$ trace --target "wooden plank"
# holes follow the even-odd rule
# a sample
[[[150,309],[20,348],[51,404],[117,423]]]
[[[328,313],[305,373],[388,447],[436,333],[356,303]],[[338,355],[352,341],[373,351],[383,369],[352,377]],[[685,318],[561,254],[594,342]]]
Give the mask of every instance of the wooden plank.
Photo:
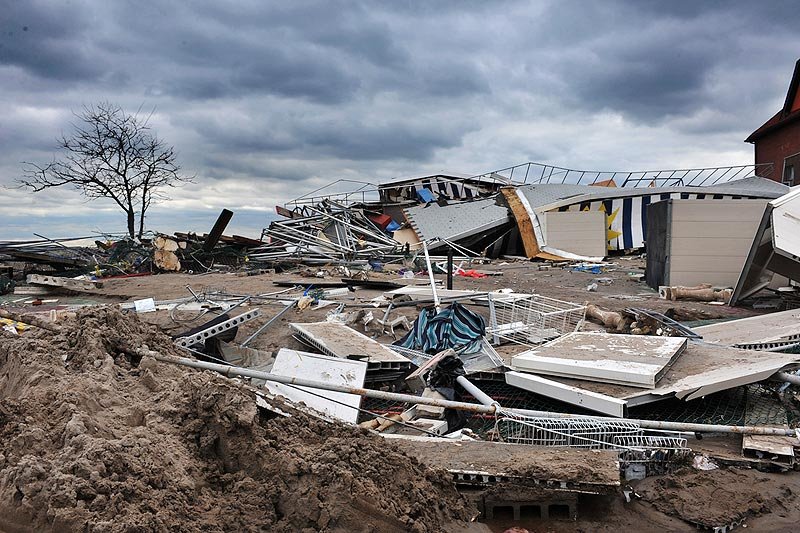
[[[88,260],[76,259],[72,259],[54,256],[44,253],[40,253],[12,250],[7,250],[3,252],[17,260],[48,264],[54,266],[85,266],[89,264]]]
[[[517,189],[514,187],[503,187],[500,190],[507,202],[516,221],[519,232],[522,239],[525,252],[527,257],[532,258],[540,253],[539,244],[534,231],[533,224],[527,211],[517,195]]]
[[[17,295],[21,295],[40,296],[53,294],[57,291],[54,288],[46,286],[18,286],[14,288],[13,294]]]

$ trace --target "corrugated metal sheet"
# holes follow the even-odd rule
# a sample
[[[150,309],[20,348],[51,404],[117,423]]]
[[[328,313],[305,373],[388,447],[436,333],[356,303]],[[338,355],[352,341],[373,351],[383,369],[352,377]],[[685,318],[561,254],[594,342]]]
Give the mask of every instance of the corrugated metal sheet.
[[[439,237],[454,241],[474,235],[482,231],[503,225],[511,220],[509,211],[507,207],[497,205],[494,199],[488,199],[469,202],[465,202],[443,206],[432,204],[404,209],[406,218],[414,229],[421,240],[427,240]]]

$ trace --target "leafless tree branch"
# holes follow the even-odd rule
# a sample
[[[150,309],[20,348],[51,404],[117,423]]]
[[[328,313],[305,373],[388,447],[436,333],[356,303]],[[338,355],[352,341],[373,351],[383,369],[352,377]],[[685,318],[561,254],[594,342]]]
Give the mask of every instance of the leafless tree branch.
[[[155,110],[143,118],[138,117],[142,107],[134,114],[128,114],[119,106],[106,102],[93,106],[84,106],[80,112],[75,114],[76,122],[72,124],[73,132],[70,136],[63,135],[57,140],[62,156],[47,164],[23,162],[22,176],[16,183],[37,192],[54,187],[71,186],[81,191],[88,199],[107,198],[116,203],[126,214],[128,234],[132,237],[142,237],[146,212],[153,203],[167,198],[162,189],[193,181],[191,177],[182,176],[174,147],[167,145],[152,132],[148,124]]]

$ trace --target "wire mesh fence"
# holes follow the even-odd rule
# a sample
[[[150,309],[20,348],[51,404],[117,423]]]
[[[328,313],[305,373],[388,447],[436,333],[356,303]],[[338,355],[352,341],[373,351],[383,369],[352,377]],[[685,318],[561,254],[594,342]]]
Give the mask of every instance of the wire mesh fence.
[[[688,402],[676,399],[664,400],[628,409],[630,418],[674,422],[731,425],[764,425],[785,424],[787,420],[787,411],[774,387],[755,384],[720,392]],[[474,384],[506,408],[590,415],[590,411],[556,400],[511,386],[502,381],[473,379]],[[389,401],[364,398],[362,406],[365,410],[383,415],[402,412],[404,405]],[[494,429],[495,418],[488,415],[472,414],[467,417],[466,427],[480,435],[485,435]],[[467,394],[457,397],[461,401],[478,403]],[[789,412],[788,423],[792,425],[798,420]],[[364,419],[370,418],[365,414]]]
[[[496,420],[495,429],[495,434],[498,439],[505,442],[535,446],[554,446],[589,449],[616,449],[615,442],[617,438],[639,436],[643,434],[639,425],[634,423],[618,421],[603,421],[588,419],[564,419],[531,417],[513,414],[505,414]]]

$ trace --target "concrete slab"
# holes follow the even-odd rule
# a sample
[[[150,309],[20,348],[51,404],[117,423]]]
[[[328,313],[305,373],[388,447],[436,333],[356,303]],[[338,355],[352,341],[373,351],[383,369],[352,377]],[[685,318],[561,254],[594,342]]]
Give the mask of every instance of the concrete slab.
[[[666,370],[684,350],[687,342],[685,338],[609,334],[601,332],[575,332],[513,357],[511,366],[516,370],[534,373],[639,387],[653,388]]]

